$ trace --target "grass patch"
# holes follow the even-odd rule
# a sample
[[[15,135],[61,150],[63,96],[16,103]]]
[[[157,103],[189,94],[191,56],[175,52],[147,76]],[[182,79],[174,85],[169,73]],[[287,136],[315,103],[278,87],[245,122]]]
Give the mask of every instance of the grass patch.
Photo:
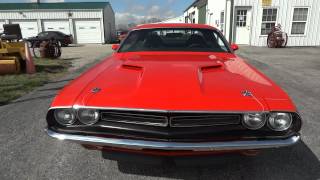
[[[60,60],[44,59],[38,58],[40,59],[34,59],[35,64],[37,73],[30,75],[26,74],[22,74],[8,75],[0,76],[0,105],[4,105],[9,103],[11,101],[18,98],[27,93],[31,91],[35,88],[41,86],[45,84],[51,80],[64,76],[68,69],[73,63],[69,61]]]

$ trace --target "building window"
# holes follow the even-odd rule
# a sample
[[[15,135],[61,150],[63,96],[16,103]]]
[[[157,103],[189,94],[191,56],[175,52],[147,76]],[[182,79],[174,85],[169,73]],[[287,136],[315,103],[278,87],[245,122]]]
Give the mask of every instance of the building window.
[[[195,24],[196,23],[195,16],[195,12],[192,12],[191,15],[191,23]]]
[[[261,31],[261,35],[266,35],[271,32],[273,26],[274,27],[276,25],[277,15],[277,9],[275,8],[266,8],[264,9],[263,10],[262,18]]]
[[[305,33],[306,26],[308,15],[308,8],[294,8],[293,18],[292,25],[291,34],[298,35],[304,35]]]
[[[220,14],[220,22],[221,28],[221,32],[224,33],[224,25],[225,17],[224,12],[223,10]]]
[[[244,27],[246,26],[247,18],[247,10],[237,10],[237,14],[236,23],[237,27]]]
[[[195,24],[196,22],[195,16],[195,12],[193,12],[189,14],[185,17],[185,22],[188,23],[188,22],[193,23]]]

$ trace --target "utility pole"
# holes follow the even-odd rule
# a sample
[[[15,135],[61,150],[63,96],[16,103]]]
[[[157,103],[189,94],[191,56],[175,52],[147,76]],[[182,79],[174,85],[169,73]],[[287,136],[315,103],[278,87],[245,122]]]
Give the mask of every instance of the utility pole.
[[[230,25],[229,38],[229,42],[232,43],[233,41],[234,25],[234,9],[235,11],[234,6],[234,0],[231,0],[231,6],[230,10],[231,8],[230,17]]]

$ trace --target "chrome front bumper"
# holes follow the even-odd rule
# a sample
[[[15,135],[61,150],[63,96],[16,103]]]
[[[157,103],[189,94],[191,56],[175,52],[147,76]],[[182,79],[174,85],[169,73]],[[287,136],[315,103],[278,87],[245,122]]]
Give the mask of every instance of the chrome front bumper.
[[[181,150],[204,151],[210,151],[233,150],[248,150],[255,149],[276,148],[288,146],[296,144],[300,139],[300,135],[292,136],[286,139],[264,140],[256,140],[236,141],[214,142],[201,142],[197,143],[175,142],[148,141],[144,140],[120,139],[100,137],[90,136],[77,135],[65,134],[58,133],[51,130],[47,130],[48,135],[52,137],[60,140],[64,140],[76,142],[81,144],[96,145],[106,146],[113,147],[130,149],[139,150],[147,149],[162,150],[168,150],[177,151]]]

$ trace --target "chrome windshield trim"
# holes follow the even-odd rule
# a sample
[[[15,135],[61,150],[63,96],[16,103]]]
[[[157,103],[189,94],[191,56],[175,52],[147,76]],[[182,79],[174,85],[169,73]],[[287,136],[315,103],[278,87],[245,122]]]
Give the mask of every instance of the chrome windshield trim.
[[[120,139],[100,137],[79,135],[65,134],[58,133],[48,129],[47,131],[48,135],[54,138],[61,140],[65,140],[75,142],[82,144],[98,145],[114,147],[141,150],[145,149],[166,150],[182,150],[205,151],[232,150],[260,149],[271,148],[276,148],[288,146],[296,144],[300,139],[300,135],[295,135],[285,139],[256,140],[237,141],[215,142],[201,142],[197,143],[177,142],[168,142],[152,141],[140,140],[124,139]]]

